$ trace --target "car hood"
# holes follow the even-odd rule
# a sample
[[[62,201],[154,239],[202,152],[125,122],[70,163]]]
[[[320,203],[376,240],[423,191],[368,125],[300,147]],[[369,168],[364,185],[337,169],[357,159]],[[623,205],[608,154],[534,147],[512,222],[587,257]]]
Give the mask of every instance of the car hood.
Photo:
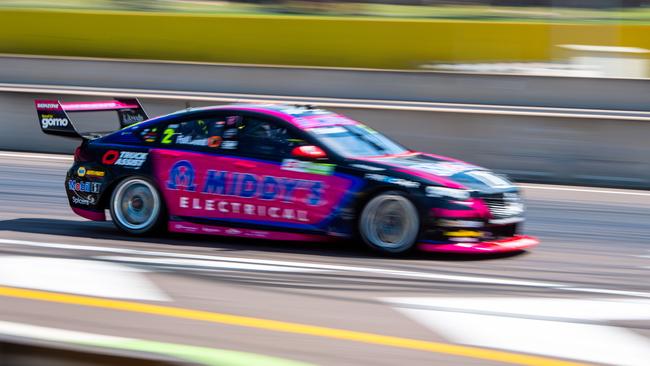
[[[364,158],[364,162],[372,162],[383,168],[404,173],[443,186],[453,188],[464,188],[487,193],[510,191],[515,189],[514,185],[506,178],[481,167],[458,160],[436,155],[420,153]]]

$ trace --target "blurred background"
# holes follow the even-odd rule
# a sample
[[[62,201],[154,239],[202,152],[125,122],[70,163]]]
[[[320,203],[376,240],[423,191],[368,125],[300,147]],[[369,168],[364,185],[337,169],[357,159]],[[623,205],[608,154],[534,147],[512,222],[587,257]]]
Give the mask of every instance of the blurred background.
[[[645,366],[650,358],[650,156],[650,0],[272,1],[149,0],[1,0],[0,5],[0,365],[396,365],[570,365],[599,364]],[[543,243],[531,252],[508,256],[419,256],[397,259],[379,258],[349,243],[279,243],[173,235],[139,238],[119,234],[108,222],[86,222],[69,211],[63,181],[78,141],[41,134],[34,109],[34,98],[70,101],[105,100],[114,97],[138,97],[151,117],[189,107],[242,102],[311,104],[339,112],[361,121],[413,149],[451,156],[507,174],[519,183],[528,204],[526,233],[539,237]],[[79,119],[90,131],[116,125],[112,115],[89,113]]]
[[[5,31],[2,37],[2,51],[8,53],[50,54],[76,56],[113,57],[219,62],[265,63],[269,64],[410,69],[428,69],[469,72],[492,72],[579,76],[646,77],[648,73],[646,61],[649,44],[645,25],[650,18],[649,2],[640,0],[468,1],[287,1],[97,0],[5,0],[0,5],[3,9]],[[48,19],[57,18],[57,28],[48,28]],[[56,48],[51,43],[60,41]]]

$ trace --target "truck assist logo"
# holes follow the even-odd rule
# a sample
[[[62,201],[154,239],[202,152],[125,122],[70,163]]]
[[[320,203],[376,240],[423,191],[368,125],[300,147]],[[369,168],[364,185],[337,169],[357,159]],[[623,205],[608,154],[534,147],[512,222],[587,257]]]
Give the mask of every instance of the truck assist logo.
[[[113,150],[109,150],[102,156],[102,163],[106,165],[114,165],[123,166],[131,168],[138,169],[143,165],[147,158],[148,153],[139,152],[119,151]]]

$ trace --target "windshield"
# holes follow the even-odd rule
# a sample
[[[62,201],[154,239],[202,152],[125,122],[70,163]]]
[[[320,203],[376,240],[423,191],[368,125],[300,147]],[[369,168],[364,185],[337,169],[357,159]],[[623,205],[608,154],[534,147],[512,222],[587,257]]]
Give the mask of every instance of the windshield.
[[[379,133],[363,125],[358,124],[356,125],[341,125],[311,128],[306,130],[313,134],[318,140],[331,149],[340,154],[347,157],[361,157],[399,154],[409,152],[406,149]]]

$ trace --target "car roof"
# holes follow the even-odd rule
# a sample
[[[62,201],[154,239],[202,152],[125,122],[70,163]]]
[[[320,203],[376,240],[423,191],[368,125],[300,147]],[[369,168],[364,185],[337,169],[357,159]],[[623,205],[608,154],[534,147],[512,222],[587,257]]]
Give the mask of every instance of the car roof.
[[[180,116],[209,111],[253,112],[272,116],[288,122],[301,129],[326,126],[341,125],[360,124],[359,123],[339,114],[326,110],[305,105],[270,104],[252,103],[247,104],[235,104],[219,106],[197,107],[184,109],[165,115],[153,118],[145,122],[146,125],[152,124]]]

